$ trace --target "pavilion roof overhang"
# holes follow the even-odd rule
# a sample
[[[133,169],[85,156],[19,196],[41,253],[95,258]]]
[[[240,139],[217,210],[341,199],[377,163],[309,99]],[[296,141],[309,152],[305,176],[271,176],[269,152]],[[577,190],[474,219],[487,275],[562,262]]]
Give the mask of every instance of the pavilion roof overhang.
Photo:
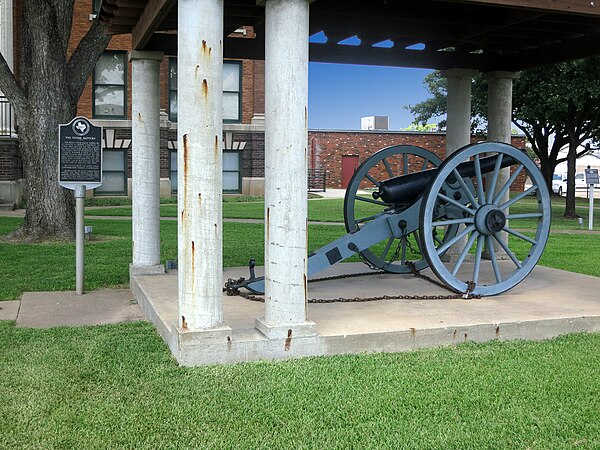
[[[600,7],[587,0],[370,0],[316,0],[311,5],[310,34],[325,33],[327,43],[310,43],[310,61],[444,69],[459,67],[483,71],[500,70],[519,70],[550,63],[600,54]],[[133,50],[159,50],[171,55],[177,55],[177,0],[103,0],[99,17],[108,24],[109,33],[132,33]],[[264,59],[264,6],[255,0],[224,0],[224,56],[228,58]],[[241,39],[230,34],[242,26],[253,26],[256,37]],[[344,45],[338,43],[356,35],[361,45]]]

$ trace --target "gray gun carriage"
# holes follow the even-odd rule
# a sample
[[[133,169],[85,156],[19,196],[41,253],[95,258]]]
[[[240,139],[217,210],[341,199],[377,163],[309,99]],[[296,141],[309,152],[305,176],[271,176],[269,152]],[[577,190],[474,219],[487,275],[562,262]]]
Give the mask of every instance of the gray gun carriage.
[[[532,270],[540,258],[549,236],[551,217],[550,197],[544,178],[535,164],[524,151],[500,142],[483,142],[462,147],[442,162],[433,152],[414,146],[394,146],[382,149],[367,159],[358,167],[349,184],[344,201],[344,218],[347,234],[309,255],[306,272],[310,278],[325,269],[356,254],[372,268],[392,273],[405,274],[430,268],[443,284],[453,291],[467,295],[490,296],[507,291],[523,280]],[[250,261],[250,279],[230,280],[226,286],[230,291],[245,288],[256,294],[264,293],[264,278],[254,276],[254,260]],[[524,176],[532,181],[531,187],[519,191],[516,187],[521,184]],[[502,168],[511,167],[509,178],[503,176]],[[527,228],[527,232],[519,231],[519,225]]]

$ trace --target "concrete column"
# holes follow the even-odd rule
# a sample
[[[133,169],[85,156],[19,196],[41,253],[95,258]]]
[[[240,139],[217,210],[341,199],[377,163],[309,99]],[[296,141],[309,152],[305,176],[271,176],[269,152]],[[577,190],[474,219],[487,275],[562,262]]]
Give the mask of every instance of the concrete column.
[[[447,96],[447,116],[446,139],[446,158],[453,153],[464,146],[470,144],[471,132],[471,81],[478,71],[472,70],[455,68],[443,71],[442,76],[448,79]],[[442,260],[447,261],[452,261],[456,259],[464,247],[467,243],[467,235],[463,239],[453,246],[443,255]],[[460,226],[459,231],[465,227]]]
[[[13,0],[0,0],[0,51],[4,57],[10,69],[13,69],[14,56],[13,55]],[[0,123],[0,131],[5,132],[11,131],[14,134],[14,117],[10,121],[9,106],[5,104],[0,105],[3,110],[0,114],[4,117]],[[3,96],[2,92],[0,90],[0,96]]]
[[[269,338],[274,339],[311,335],[316,334],[316,324],[307,321],[307,163],[308,129],[307,125],[309,0],[266,0],[265,93],[265,254],[265,316],[256,320],[256,327]]]
[[[163,57],[162,52],[146,52],[132,51],[129,58],[132,63],[132,211],[133,257],[132,272],[136,274],[147,273],[163,273],[164,269],[160,262],[160,123],[159,94],[159,67]]]
[[[483,76],[488,80],[488,133],[487,137],[488,141],[497,141],[511,144],[512,104],[512,87],[513,79],[518,78],[519,74],[515,72],[496,71],[487,73]],[[496,191],[500,190],[510,177],[510,168],[501,169],[496,185]],[[504,252],[498,243],[494,241],[494,248],[497,254],[503,254]],[[503,232],[501,238],[508,243],[508,234]],[[508,201],[510,192],[506,192],[504,201]]]
[[[178,5],[178,217],[178,248],[179,326],[182,331],[220,328],[223,324],[222,223],[222,141],[223,87],[223,0],[179,0]]]
[[[450,69],[442,72],[442,76],[448,79],[447,98],[447,121],[446,144],[446,156],[448,156],[460,148],[470,143],[471,131],[471,80],[478,72],[474,70],[462,69]]]

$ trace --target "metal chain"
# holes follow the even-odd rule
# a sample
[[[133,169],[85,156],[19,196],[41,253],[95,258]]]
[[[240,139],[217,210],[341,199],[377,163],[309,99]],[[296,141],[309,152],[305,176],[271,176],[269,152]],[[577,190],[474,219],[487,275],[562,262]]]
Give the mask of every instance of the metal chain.
[[[483,296],[471,294],[475,287],[474,282],[467,282],[468,288],[466,292],[462,294],[430,295],[406,295],[402,294],[394,295],[385,295],[369,297],[357,297],[351,298],[341,297],[329,299],[317,298],[312,298],[307,300],[308,303],[339,303],[362,302],[367,302],[383,300],[438,300],[461,299],[479,299]],[[241,292],[236,288],[230,286],[243,281],[243,277],[237,280],[230,278],[225,285],[224,291],[229,296],[239,296],[248,300],[258,302],[264,303],[264,297],[246,292]],[[366,272],[354,274],[346,274],[309,280],[309,283],[357,277],[383,274],[388,272],[382,271],[375,272]],[[448,288],[440,282],[418,272],[412,262],[406,261],[413,274],[417,277],[431,282],[446,289]]]

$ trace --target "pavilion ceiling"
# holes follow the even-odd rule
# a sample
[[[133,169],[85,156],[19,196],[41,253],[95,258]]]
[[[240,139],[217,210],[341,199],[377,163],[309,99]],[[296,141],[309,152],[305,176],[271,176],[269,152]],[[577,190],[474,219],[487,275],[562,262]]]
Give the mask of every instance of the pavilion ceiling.
[[[444,69],[456,67],[482,70],[520,70],[530,67],[593,55],[600,53],[600,7],[588,0],[413,0],[316,0],[311,5],[310,34],[320,38],[319,42],[310,42],[310,61]],[[177,54],[177,0],[102,0],[101,19],[107,22],[111,33],[132,33],[135,50],[160,50],[172,55]],[[231,58],[264,59],[264,7],[255,0],[225,0],[225,19],[224,57]],[[230,33],[243,26],[254,27],[254,38],[240,38],[239,32],[233,37]],[[349,38],[350,45],[339,44]]]

